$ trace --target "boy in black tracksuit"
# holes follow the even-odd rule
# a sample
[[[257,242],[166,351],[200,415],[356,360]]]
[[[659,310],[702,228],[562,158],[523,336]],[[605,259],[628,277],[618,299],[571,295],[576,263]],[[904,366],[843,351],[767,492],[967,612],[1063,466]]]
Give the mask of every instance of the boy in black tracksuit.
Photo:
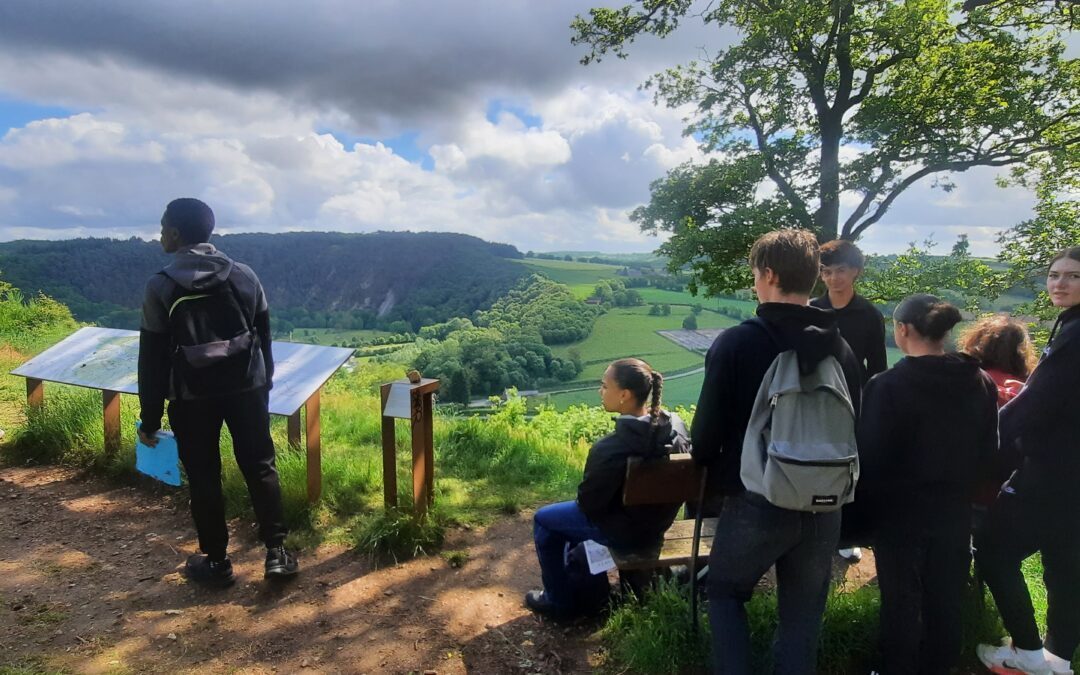
[[[997,447],[997,389],[974,358],[961,354],[945,354],[941,346],[948,331],[961,319],[957,308],[926,295],[907,298],[895,311],[898,340],[907,355],[890,370],[873,377],[864,390],[858,438],[861,473],[855,504],[871,514],[881,599],[882,673],[947,673],[957,660],[961,646],[962,596],[970,564],[971,499],[981,474]],[[916,349],[908,342],[917,338],[932,349]]]
[[[857,415],[860,397],[860,371],[851,350],[838,333],[833,312],[809,306],[809,295],[819,271],[818,245],[812,233],[796,230],[781,230],[761,236],[750,253],[759,305],[756,315],[770,325],[770,330],[751,320],[722,332],[707,353],[704,380],[691,430],[693,458],[708,468],[706,510],[713,510],[722,499],[714,542],[709,559],[709,608],[715,673],[751,673],[750,639],[745,607],[761,577],[775,564],[781,609],[774,648],[774,669],[784,673],[814,673],[819,633],[840,526],[840,512],[814,513],[782,509],[747,491],[740,476],[742,445],[758,390],[773,360],[783,351],[795,349],[802,370],[811,370],[830,354],[840,362]]]
[[[291,576],[298,570],[296,558],[282,547],[287,533],[269,423],[268,399],[274,370],[268,308],[261,284],[251,268],[232,260],[208,243],[215,221],[211,208],[199,200],[186,198],[171,201],[162,218],[161,244],[166,253],[176,253],[176,260],[147,282],[143,308],[139,356],[140,438],[146,445],[156,446],[165,400],[169,400],[168,415],[191,491],[191,509],[203,554],[189,557],[184,572],[192,580],[217,586],[230,586],[235,579],[227,553],[228,535],[221,481],[220,434],[223,422],[232,434],[235,457],[246,481],[263,541],[267,548],[265,571],[268,578]],[[196,301],[225,289],[231,293],[255,336],[262,357],[252,354],[246,374],[208,395],[193,392],[192,384],[173,368],[179,347],[169,319],[184,302],[183,312],[197,306]],[[214,332],[213,320],[195,310],[190,320],[206,331]],[[215,340],[226,340],[233,336],[219,335]]]
[[[860,250],[851,242],[844,240],[833,240],[821,246],[821,277],[829,292],[809,302],[812,306],[835,311],[837,323],[840,333],[853,352],[862,372],[863,385],[873,376],[887,368],[884,319],[880,311],[870,302],[855,292],[854,283],[863,270],[864,258]]]

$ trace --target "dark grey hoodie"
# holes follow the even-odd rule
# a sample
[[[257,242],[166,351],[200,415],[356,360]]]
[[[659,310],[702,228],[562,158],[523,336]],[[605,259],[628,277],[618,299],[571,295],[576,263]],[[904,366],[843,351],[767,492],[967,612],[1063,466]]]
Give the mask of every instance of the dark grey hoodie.
[[[181,248],[176,252],[174,261],[149,279],[145,288],[140,337],[139,382],[142,425],[148,433],[159,429],[165,401],[188,398],[183,391],[175,391],[170,378],[172,348],[168,310],[176,298],[190,292],[205,292],[231,280],[242,307],[249,316],[254,316],[254,327],[259,337],[265,366],[265,381],[258,386],[268,386],[272,384],[273,366],[268,306],[263,289],[256,275],[248,266],[232,260],[207,242]]]

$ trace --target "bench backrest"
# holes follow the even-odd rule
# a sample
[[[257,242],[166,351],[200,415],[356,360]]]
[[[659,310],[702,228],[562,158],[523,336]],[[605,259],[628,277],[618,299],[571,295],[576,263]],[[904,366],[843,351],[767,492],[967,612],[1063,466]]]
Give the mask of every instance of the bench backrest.
[[[689,501],[696,501],[699,497],[704,470],[694,462],[688,453],[671,454],[665,459],[656,459],[645,461],[638,457],[628,458],[623,493],[623,504],[627,506],[659,504],[679,504]]]

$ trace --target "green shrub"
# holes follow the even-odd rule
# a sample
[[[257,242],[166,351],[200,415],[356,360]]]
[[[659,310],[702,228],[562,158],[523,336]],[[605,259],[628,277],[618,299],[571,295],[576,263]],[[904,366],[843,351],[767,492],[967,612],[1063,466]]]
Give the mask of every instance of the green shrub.
[[[387,509],[359,523],[354,533],[357,549],[374,557],[379,560],[396,562],[432,552],[442,544],[444,533],[444,525],[437,511],[430,511],[426,518],[418,519],[410,512],[394,509]]]

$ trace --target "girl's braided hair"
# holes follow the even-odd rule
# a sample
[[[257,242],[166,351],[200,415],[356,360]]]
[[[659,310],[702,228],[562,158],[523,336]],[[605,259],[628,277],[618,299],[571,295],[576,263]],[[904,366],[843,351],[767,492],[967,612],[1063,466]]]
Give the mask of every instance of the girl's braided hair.
[[[635,358],[625,358],[614,361],[610,366],[612,376],[619,387],[631,392],[639,405],[644,405],[648,400],[650,421],[653,433],[658,426],[660,419],[663,376],[643,360]]]

